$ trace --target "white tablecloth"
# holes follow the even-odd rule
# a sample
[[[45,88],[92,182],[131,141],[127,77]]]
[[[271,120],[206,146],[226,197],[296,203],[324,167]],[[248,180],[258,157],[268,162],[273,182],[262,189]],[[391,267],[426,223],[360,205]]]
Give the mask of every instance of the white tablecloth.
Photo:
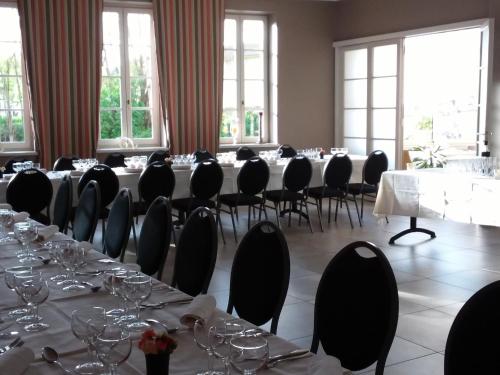
[[[374,215],[381,216],[398,215],[414,217],[447,219],[462,222],[486,225],[500,226],[500,198],[500,180],[471,175],[450,172],[445,169],[423,169],[419,170],[397,171],[388,171],[383,173],[374,209]]]

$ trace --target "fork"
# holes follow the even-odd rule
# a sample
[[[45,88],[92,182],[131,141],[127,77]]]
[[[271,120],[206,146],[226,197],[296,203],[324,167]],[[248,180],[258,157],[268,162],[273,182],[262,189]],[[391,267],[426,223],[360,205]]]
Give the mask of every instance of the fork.
[[[20,342],[22,346],[24,343],[21,339],[20,337],[17,337],[9,344],[3,347],[0,347],[0,354],[2,354],[15,347],[19,345]]]

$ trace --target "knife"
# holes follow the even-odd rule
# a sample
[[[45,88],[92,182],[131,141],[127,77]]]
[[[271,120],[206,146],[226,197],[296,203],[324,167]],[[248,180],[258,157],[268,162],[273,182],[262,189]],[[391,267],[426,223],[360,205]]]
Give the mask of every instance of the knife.
[[[303,356],[304,355],[309,353],[311,352],[307,349],[297,349],[291,351],[287,353],[276,355],[269,357],[267,364],[268,363],[270,363],[285,359]]]

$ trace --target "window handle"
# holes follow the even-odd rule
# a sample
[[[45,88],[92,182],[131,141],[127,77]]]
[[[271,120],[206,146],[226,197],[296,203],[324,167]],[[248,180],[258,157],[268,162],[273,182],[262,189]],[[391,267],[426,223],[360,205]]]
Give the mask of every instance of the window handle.
[[[127,105],[130,105],[130,99],[127,99]]]

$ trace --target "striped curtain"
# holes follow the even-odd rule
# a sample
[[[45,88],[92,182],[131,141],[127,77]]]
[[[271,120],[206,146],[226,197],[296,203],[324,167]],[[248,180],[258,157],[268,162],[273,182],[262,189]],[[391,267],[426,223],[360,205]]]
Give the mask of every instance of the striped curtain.
[[[222,109],[223,36],[224,0],[153,0],[153,8],[162,109],[165,116],[164,120],[168,123],[168,133],[171,152],[183,154],[192,152],[198,148],[207,148],[212,154],[218,151],[219,131]]]
[[[103,0],[17,0],[21,23],[23,49],[26,65],[36,147],[40,157],[40,162],[44,167],[51,168],[56,158],[62,155],[77,155],[81,157],[90,157],[95,155],[98,137],[99,117],[99,100],[101,73],[102,21]]]

